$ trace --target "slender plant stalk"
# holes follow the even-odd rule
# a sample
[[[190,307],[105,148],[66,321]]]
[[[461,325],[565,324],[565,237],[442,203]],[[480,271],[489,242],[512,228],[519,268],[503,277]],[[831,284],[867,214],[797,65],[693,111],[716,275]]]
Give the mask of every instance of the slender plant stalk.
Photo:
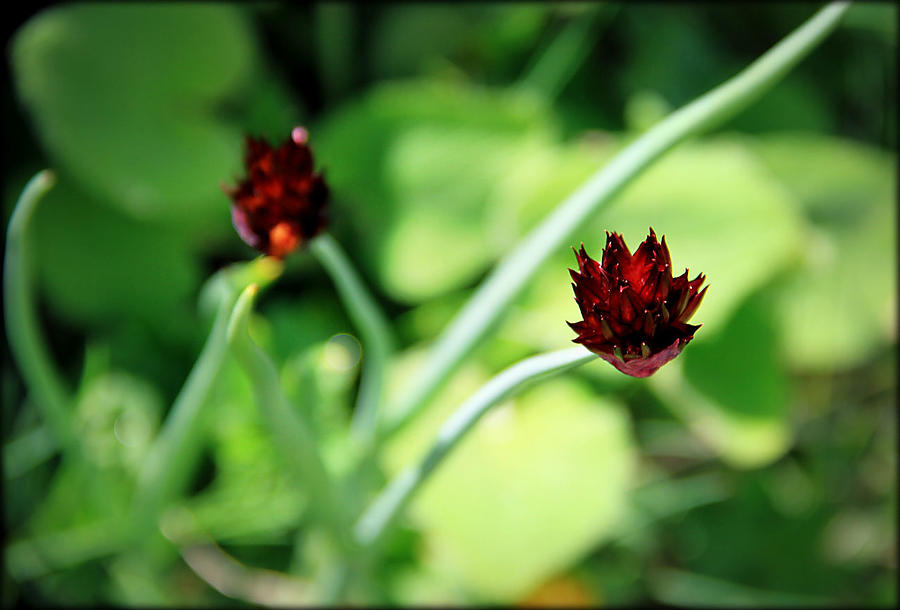
[[[220,272],[210,280],[213,288],[217,289],[218,304],[215,319],[205,344],[187,379],[171,408],[161,431],[151,447],[139,473],[134,502],[134,534],[137,539],[143,538],[156,524],[160,513],[185,485],[196,461],[202,444],[199,439],[203,432],[203,417],[207,397],[223,365],[227,351],[227,333],[230,317],[241,290],[251,282],[267,284],[279,276],[284,265],[271,257],[261,257],[248,263],[235,265]]]
[[[347,40],[352,40],[357,27],[357,6],[350,3],[324,2],[315,4],[314,12],[316,56],[318,60],[326,102],[336,103],[350,88],[359,67],[355,61],[353,45],[347,44]]]
[[[351,433],[366,446],[374,441],[378,410],[382,397],[386,366],[393,348],[393,341],[389,325],[384,314],[338,243],[328,234],[321,234],[310,243],[311,251],[330,275],[351,318],[361,336],[363,348],[360,388],[351,425]]]
[[[605,3],[590,7],[586,13],[575,16],[553,40],[535,58],[517,85],[519,89],[536,93],[549,103],[555,100],[578,70],[586,59],[597,37],[593,36],[599,25],[608,23],[619,10],[620,5]]]
[[[453,412],[441,427],[431,448],[420,462],[397,475],[367,509],[355,526],[354,535],[362,546],[371,548],[376,545],[391,524],[419,487],[481,417],[493,406],[541,379],[570,369],[595,359],[595,355],[582,347],[573,347],[528,358],[504,370],[490,380]]]
[[[560,204],[499,263],[438,339],[416,385],[400,404],[395,417],[380,435],[386,437],[399,429],[419,413],[429,399],[479,341],[484,338],[542,263],[572,236],[574,232],[626,185],[663,154],[679,143],[723,123],[760,97],[823,40],[835,27],[849,6],[847,2],[836,2],[828,5],[792,33],[731,79],[670,115],[633,142]]]
[[[55,183],[55,174],[49,170],[41,170],[27,183],[13,211],[8,228],[4,264],[4,316],[12,355],[17,364],[30,396],[40,412],[52,436],[51,442],[61,449],[65,460],[75,468],[83,478],[87,497],[101,511],[108,506],[107,480],[96,472],[78,437],[73,414],[74,401],[52,360],[37,319],[32,275],[33,271],[32,248],[28,233],[29,226],[38,202]]]
[[[32,277],[33,267],[31,247],[27,237],[29,224],[39,201],[55,182],[55,174],[49,170],[43,170],[30,179],[23,190],[12,214],[8,228],[4,265],[4,309],[6,328],[11,351],[27,387],[56,441],[66,452],[74,457],[82,454],[74,429],[71,411],[71,399],[63,381],[54,366],[37,321]]]
[[[251,381],[257,404],[282,455],[303,484],[317,518],[326,528],[345,557],[352,557],[353,547],[349,529],[351,522],[346,506],[338,487],[323,463],[316,440],[306,423],[297,413],[281,391],[277,370],[269,358],[251,339],[248,329],[248,321],[258,287],[252,283],[243,292],[239,298],[230,318],[227,334],[232,353]]]

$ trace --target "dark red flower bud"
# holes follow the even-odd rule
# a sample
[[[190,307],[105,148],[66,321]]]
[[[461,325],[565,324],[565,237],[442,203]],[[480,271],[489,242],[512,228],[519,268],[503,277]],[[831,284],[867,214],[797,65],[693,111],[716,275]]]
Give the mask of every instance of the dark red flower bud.
[[[327,221],[326,208],[329,192],[321,174],[314,173],[313,156],[307,144],[308,134],[303,127],[295,127],[289,138],[277,148],[272,148],[265,139],[248,136],[246,140],[245,165],[248,175],[234,187],[222,187],[232,200],[232,222],[240,237],[250,246],[268,255],[281,259],[298,247],[304,245],[324,229]]]
[[[688,270],[675,279],[672,275],[670,254],[664,236],[660,245],[652,228],[649,235],[632,256],[621,235],[607,232],[607,240],[601,264],[589,257],[583,246],[576,254],[580,272],[570,270],[576,300],[584,320],[576,323],[566,322],[579,334],[573,341],[581,344],[626,374],[636,377],[648,377],[664,364],[677,356],[700,326],[686,323],[697,309],[707,289],[698,290],[706,278],[702,273],[693,280],[688,280]]]

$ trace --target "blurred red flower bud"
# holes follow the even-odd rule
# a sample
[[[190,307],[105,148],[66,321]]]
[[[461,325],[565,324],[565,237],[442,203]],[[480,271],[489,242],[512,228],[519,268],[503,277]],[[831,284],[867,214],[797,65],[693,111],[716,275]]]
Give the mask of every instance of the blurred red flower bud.
[[[664,236],[660,245],[652,228],[649,235],[632,256],[621,235],[607,232],[607,240],[600,263],[588,256],[583,245],[576,253],[579,271],[570,270],[575,295],[583,320],[575,323],[567,322],[579,335],[572,341],[581,344],[626,374],[636,377],[648,377],[664,364],[678,355],[700,326],[686,323],[697,309],[707,289],[698,290],[706,278],[702,273],[689,282],[687,269],[678,278],[673,278],[669,251]]]
[[[234,187],[222,187],[232,200],[232,222],[240,237],[250,246],[268,255],[281,259],[299,247],[304,245],[324,229],[327,222],[326,208],[329,192],[321,174],[314,173],[313,156],[307,144],[308,134],[304,128],[296,126],[289,137],[277,148],[272,148],[265,139],[246,136],[245,167],[248,175]]]

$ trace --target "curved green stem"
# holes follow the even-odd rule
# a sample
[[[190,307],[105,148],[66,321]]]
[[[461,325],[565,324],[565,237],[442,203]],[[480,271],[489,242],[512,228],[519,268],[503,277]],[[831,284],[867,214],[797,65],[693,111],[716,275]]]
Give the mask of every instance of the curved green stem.
[[[395,477],[369,507],[356,524],[354,534],[358,542],[365,547],[372,547],[376,545],[384,533],[423,482],[482,416],[493,406],[537,381],[596,359],[595,355],[582,347],[574,347],[528,358],[504,370],[490,380],[453,412],[441,427],[431,448],[418,464],[405,470]]]
[[[310,243],[310,249],[330,275],[343,302],[362,339],[363,351],[360,388],[350,430],[364,444],[370,444],[374,439],[378,408],[382,397],[386,365],[394,346],[389,325],[383,313],[337,242],[328,234],[321,234]]]
[[[27,237],[28,228],[38,202],[55,182],[55,176],[51,170],[43,170],[35,175],[25,186],[12,214],[8,228],[4,264],[4,309],[6,328],[12,355],[18,365],[25,384],[57,442],[69,455],[78,456],[82,452],[74,430],[70,406],[71,399],[59,374],[53,364],[38,325],[31,275],[33,270],[32,255]]]
[[[319,452],[315,437],[287,400],[280,388],[277,370],[269,358],[253,341],[249,334],[248,323],[253,303],[258,287],[254,283],[245,289],[239,298],[230,317],[227,334],[232,353],[251,381],[256,401],[280,451],[288,464],[296,473],[298,478],[305,486],[317,518],[327,529],[346,558],[352,556],[353,545],[349,535],[350,519],[338,488],[324,464]]]
[[[207,397],[222,367],[227,351],[227,337],[228,323],[240,290],[250,283],[268,283],[280,276],[283,266],[278,260],[267,257],[261,257],[251,262],[235,265],[220,272],[210,280],[210,286],[217,290],[218,306],[212,328],[197,360],[175,401],[158,436],[151,447],[139,473],[134,503],[135,519],[133,532],[139,540],[155,525],[160,513],[186,483],[196,461],[201,445],[199,438],[203,431],[203,415]]]
[[[18,366],[30,396],[40,412],[57,446],[62,450],[64,458],[69,461],[84,478],[87,495],[96,507],[102,508],[108,505],[107,481],[95,471],[79,439],[74,414],[74,401],[53,362],[38,323],[32,278],[33,266],[31,246],[28,230],[37,204],[56,181],[55,174],[49,170],[43,170],[35,175],[25,186],[12,214],[8,228],[4,264],[4,313],[11,353]]]
[[[843,2],[831,3],[733,78],[670,115],[633,142],[560,204],[545,220],[522,239],[518,244],[495,268],[442,334],[433,348],[418,383],[401,403],[396,418],[385,427],[384,436],[391,434],[413,418],[461,361],[496,322],[543,262],[573,234],[584,222],[654,161],[677,144],[722,123],[743,109],[769,89],[814,48],[834,29],[850,4]]]

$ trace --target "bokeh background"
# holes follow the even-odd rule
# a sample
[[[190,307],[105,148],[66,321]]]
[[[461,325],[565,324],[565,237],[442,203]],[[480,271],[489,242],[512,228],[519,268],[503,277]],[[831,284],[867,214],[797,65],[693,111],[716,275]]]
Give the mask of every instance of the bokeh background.
[[[3,369],[4,603],[233,604],[253,597],[209,585],[231,565],[213,555],[205,573],[175,549],[152,559],[122,549],[110,520],[127,525],[135,473],[203,343],[211,318],[199,297],[204,280],[223,265],[255,256],[234,234],[222,186],[240,176],[243,133],[283,140],[295,124],[308,126],[312,146],[334,194],[332,228],[389,313],[403,350],[392,373],[392,389],[410,382],[426,348],[496,260],[581,182],[659,118],[733,75],[810,16],[816,4],[376,4],[102,4],[59,5],[10,22],[3,102],[3,208],[6,221],[26,179],[45,166],[57,171],[60,181],[39,206],[33,228],[42,323],[56,360],[75,394],[79,433],[98,471],[114,490],[104,507],[85,501],[80,482],[64,466],[6,351]],[[694,320],[704,325],[683,355],[647,381],[627,378],[600,361],[532,388],[491,413],[431,480],[409,510],[378,575],[394,603],[625,604],[886,605],[896,604],[896,281],[896,5],[859,3],[826,41],[764,97],[716,132],[681,145],[639,177],[572,239],[598,258],[608,229],[618,231],[635,247],[651,227],[667,238],[676,268],[707,273],[710,289]],[[167,516],[170,530],[209,537],[255,578],[276,571],[301,579],[322,556],[304,525],[308,498],[281,467],[240,370],[230,361],[214,392],[199,461],[184,464],[191,487]],[[345,464],[341,441],[359,371],[359,346],[328,278],[308,254],[297,254],[282,279],[261,298],[253,332],[278,363],[286,392],[313,415],[333,469]],[[566,269],[576,264],[571,250],[560,249],[417,423],[392,442],[380,463],[387,477],[419,455],[444,416],[494,373],[524,356],[572,345],[566,321],[578,318]]]

